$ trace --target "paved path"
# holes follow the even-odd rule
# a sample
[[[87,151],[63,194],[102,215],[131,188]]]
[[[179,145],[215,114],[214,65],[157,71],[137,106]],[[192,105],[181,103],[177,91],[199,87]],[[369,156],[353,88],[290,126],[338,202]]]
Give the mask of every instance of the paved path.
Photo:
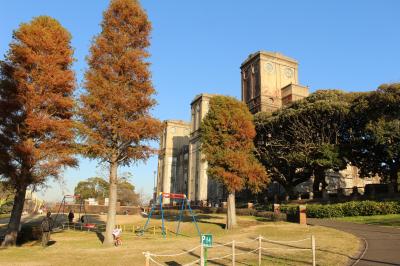
[[[400,228],[392,227],[387,227],[375,225],[358,224],[346,222],[340,222],[335,220],[323,219],[308,219],[308,223],[311,225],[317,225],[331,227],[343,231],[348,232],[359,237],[364,240],[365,240],[361,252],[359,261],[355,260],[353,261],[353,265],[362,266],[400,265]]]

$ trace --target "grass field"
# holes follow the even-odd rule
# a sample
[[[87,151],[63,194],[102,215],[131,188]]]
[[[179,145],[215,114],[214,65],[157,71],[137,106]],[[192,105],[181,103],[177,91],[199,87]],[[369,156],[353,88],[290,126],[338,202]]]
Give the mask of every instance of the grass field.
[[[391,214],[389,215],[383,215],[365,216],[345,217],[341,218],[337,218],[338,220],[357,223],[366,224],[376,225],[389,226],[400,227],[400,214]]]
[[[162,223],[157,219],[151,220],[149,232],[140,237],[132,232],[132,228],[144,224],[145,219],[139,216],[118,216],[117,221],[125,230],[122,235],[123,245],[119,247],[103,247],[100,240],[100,236],[94,232],[67,230],[52,234],[52,244],[46,248],[42,248],[39,241],[33,241],[25,243],[20,247],[11,248],[0,251],[0,265],[140,265],[144,265],[145,259],[143,253],[147,251],[157,254],[171,254],[184,252],[199,245],[199,238],[194,224],[187,220],[181,225],[181,235],[172,234],[177,224],[171,221],[166,223],[169,231],[167,238],[163,239],[158,228]],[[229,232],[223,229],[224,215],[199,215],[199,228],[204,233],[212,233],[214,238],[214,245],[226,243],[232,240],[246,242],[253,240],[260,235],[271,240],[280,241],[299,240],[315,236],[317,249],[316,256],[318,265],[344,265],[349,257],[356,253],[359,247],[359,240],[353,235],[327,228],[315,226],[303,226],[295,224],[282,222],[257,221],[252,217],[239,217],[239,227]],[[296,248],[310,248],[310,239],[302,242],[281,244],[269,243],[263,243],[263,248],[273,248],[263,252],[262,261],[264,265],[309,265],[312,258],[310,250],[286,250]],[[179,265],[199,259],[200,250],[197,249],[184,255],[168,257],[156,257],[156,261],[165,265]],[[258,260],[257,252],[236,256],[236,265],[256,265]],[[231,253],[231,246],[208,249],[208,258],[223,256]],[[258,247],[257,241],[236,245],[236,253],[246,253]],[[222,260],[210,261],[208,265],[231,265],[231,257]],[[105,220],[105,216],[96,216],[95,219],[100,222]],[[153,225],[156,230],[153,236]],[[153,263],[149,265],[157,265]]]

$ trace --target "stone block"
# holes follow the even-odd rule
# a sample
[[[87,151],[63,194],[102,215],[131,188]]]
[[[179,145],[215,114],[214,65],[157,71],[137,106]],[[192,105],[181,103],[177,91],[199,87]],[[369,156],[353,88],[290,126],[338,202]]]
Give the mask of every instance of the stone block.
[[[307,223],[306,206],[307,205],[299,205],[298,209],[299,217],[299,224],[304,225],[308,224]]]

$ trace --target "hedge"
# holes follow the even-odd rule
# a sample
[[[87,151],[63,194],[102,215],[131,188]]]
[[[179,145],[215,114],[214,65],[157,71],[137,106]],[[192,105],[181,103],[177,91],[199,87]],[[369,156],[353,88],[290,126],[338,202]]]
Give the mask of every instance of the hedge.
[[[9,201],[5,202],[6,203],[0,205],[0,214],[6,214],[11,212],[13,205],[13,201]]]
[[[384,202],[371,201],[365,200],[367,201],[352,201],[343,203],[331,204],[311,204],[307,205],[307,217],[312,218],[328,218],[335,217],[358,216],[385,215],[388,214],[400,214],[400,201],[382,201]],[[281,211],[289,215],[294,215],[297,211],[298,205],[281,205]]]

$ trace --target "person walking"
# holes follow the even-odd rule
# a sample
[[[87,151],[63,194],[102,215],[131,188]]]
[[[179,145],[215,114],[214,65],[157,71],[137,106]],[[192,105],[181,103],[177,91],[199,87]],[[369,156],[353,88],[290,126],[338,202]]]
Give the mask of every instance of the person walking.
[[[47,212],[46,216],[42,221],[41,225],[42,233],[42,246],[45,247],[46,247],[50,239],[50,233],[52,229],[53,225],[53,220],[51,217],[51,211]]]
[[[73,223],[74,215],[73,211],[71,209],[68,215],[68,219],[70,224],[72,224]]]

